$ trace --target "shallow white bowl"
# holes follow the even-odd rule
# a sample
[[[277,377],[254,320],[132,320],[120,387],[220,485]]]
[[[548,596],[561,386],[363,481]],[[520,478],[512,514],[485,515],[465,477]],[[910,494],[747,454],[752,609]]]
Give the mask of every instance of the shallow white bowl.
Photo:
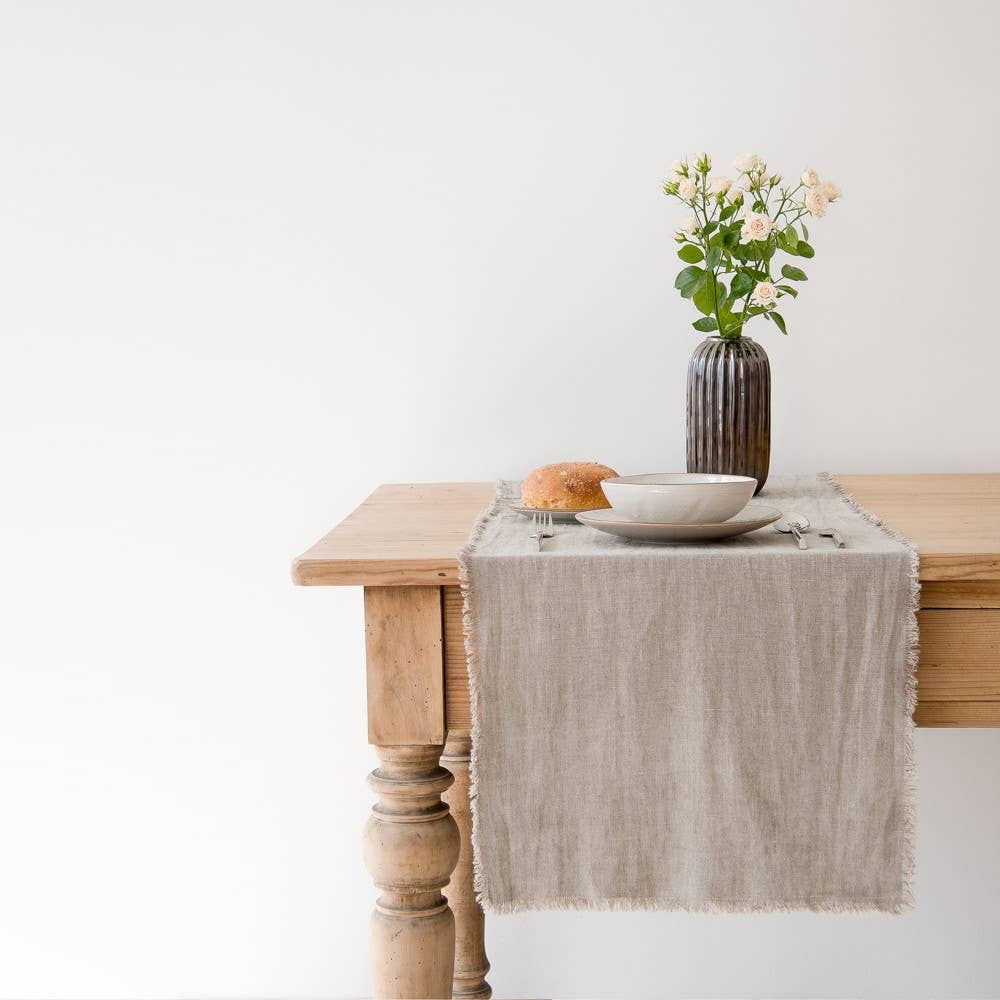
[[[715,523],[726,521],[745,507],[756,489],[756,480],[750,477],[715,474],[681,473],[659,473],[635,476],[610,478],[602,481],[602,489],[613,508],[638,521],[677,524],[692,524]]]

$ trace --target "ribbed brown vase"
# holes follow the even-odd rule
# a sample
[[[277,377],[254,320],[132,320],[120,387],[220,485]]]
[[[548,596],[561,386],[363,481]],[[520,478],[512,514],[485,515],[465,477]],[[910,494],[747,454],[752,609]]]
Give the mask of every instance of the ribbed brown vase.
[[[756,492],[762,490],[768,474],[770,445],[770,369],[767,355],[759,344],[746,336],[732,341],[713,336],[706,339],[696,348],[689,362],[687,400],[687,471],[750,476],[758,480]]]

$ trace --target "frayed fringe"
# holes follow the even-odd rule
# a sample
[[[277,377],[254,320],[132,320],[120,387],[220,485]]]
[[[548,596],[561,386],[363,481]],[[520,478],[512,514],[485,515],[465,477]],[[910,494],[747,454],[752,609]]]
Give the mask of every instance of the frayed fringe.
[[[490,902],[480,856],[479,821],[477,804],[478,778],[478,760],[480,740],[479,707],[479,656],[477,630],[478,624],[472,610],[472,587],[468,564],[469,557],[483,537],[487,524],[499,510],[502,504],[503,481],[497,481],[493,498],[476,520],[466,543],[458,553],[459,580],[463,603],[463,631],[469,678],[470,708],[472,720],[470,770],[470,807],[472,822],[473,886],[477,900],[483,908],[496,912],[506,912]],[[518,909],[523,908],[525,904],[519,904]]]
[[[904,546],[909,552],[909,601],[905,631],[907,647],[906,700],[906,717],[903,728],[904,785],[903,796],[903,844],[901,902],[892,912],[901,912],[915,908],[916,833],[917,787],[914,711],[917,705],[917,669],[919,658],[919,631],[917,615],[920,604],[919,555],[915,546],[901,533],[885,524],[873,511],[861,505],[851,493],[829,472],[820,473],[820,478],[830,484],[845,503],[865,520],[881,529],[890,539]]]
[[[619,912],[652,911],[684,912],[694,914],[815,913],[859,914],[877,912],[898,915],[908,908],[906,902],[895,899],[876,899],[852,901],[813,899],[761,903],[743,900],[702,900],[694,902],[667,898],[619,898],[597,899],[586,897],[566,897],[553,900],[515,900],[498,903],[486,902],[490,913],[505,915],[542,910]]]

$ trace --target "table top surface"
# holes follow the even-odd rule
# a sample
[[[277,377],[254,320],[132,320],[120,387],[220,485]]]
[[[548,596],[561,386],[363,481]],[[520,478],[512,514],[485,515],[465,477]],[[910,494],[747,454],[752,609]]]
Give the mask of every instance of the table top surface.
[[[358,585],[369,586],[450,585],[458,583],[457,553],[467,539],[474,520],[492,498],[493,483],[383,484],[343,521],[293,562],[293,581],[300,585]],[[1000,473],[844,475],[837,478],[860,502],[914,542],[920,555],[920,578],[925,581],[1000,581]]]

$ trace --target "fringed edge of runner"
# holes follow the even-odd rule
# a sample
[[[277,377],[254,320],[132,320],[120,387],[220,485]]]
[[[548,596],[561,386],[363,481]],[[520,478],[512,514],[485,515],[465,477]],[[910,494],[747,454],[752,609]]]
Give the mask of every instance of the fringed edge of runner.
[[[472,822],[473,886],[477,901],[484,907],[496,912],[506,912],[490,901],[480,856],[478,802],[478,765],[480,733],[479,708],[479,674],[478,623],[472,611],[472,583],[469,572],[469,558],[483,537],[488,523],[501,509],[503,502],[503,480],[497,482],[492,500],[477,518],[466,543],[458,553],[459,579],[462,598],[462,621],[469,682],[470,708],[472,722],[470,766],[470,807]]]
[[[917,614],[920,604],[919,555],[915,546],[901,533],[888,525],[874,512],[860,504],[834,475],[825,471],[819,477],[832,486],[841,500],[866,521],[881,529],[887,537],[905,546],[909,554],[909,602],[905,631],[907,647],[906,702],[906,719],[904,723],[903,751],[904,756],[903,847],[901,901],[891,912],[902,912],[915,907],[916,827],[916,807],[917,783],[915,745],[916,729],[913,716],[917,703],[917,667],[919,659],[919,634]]]

